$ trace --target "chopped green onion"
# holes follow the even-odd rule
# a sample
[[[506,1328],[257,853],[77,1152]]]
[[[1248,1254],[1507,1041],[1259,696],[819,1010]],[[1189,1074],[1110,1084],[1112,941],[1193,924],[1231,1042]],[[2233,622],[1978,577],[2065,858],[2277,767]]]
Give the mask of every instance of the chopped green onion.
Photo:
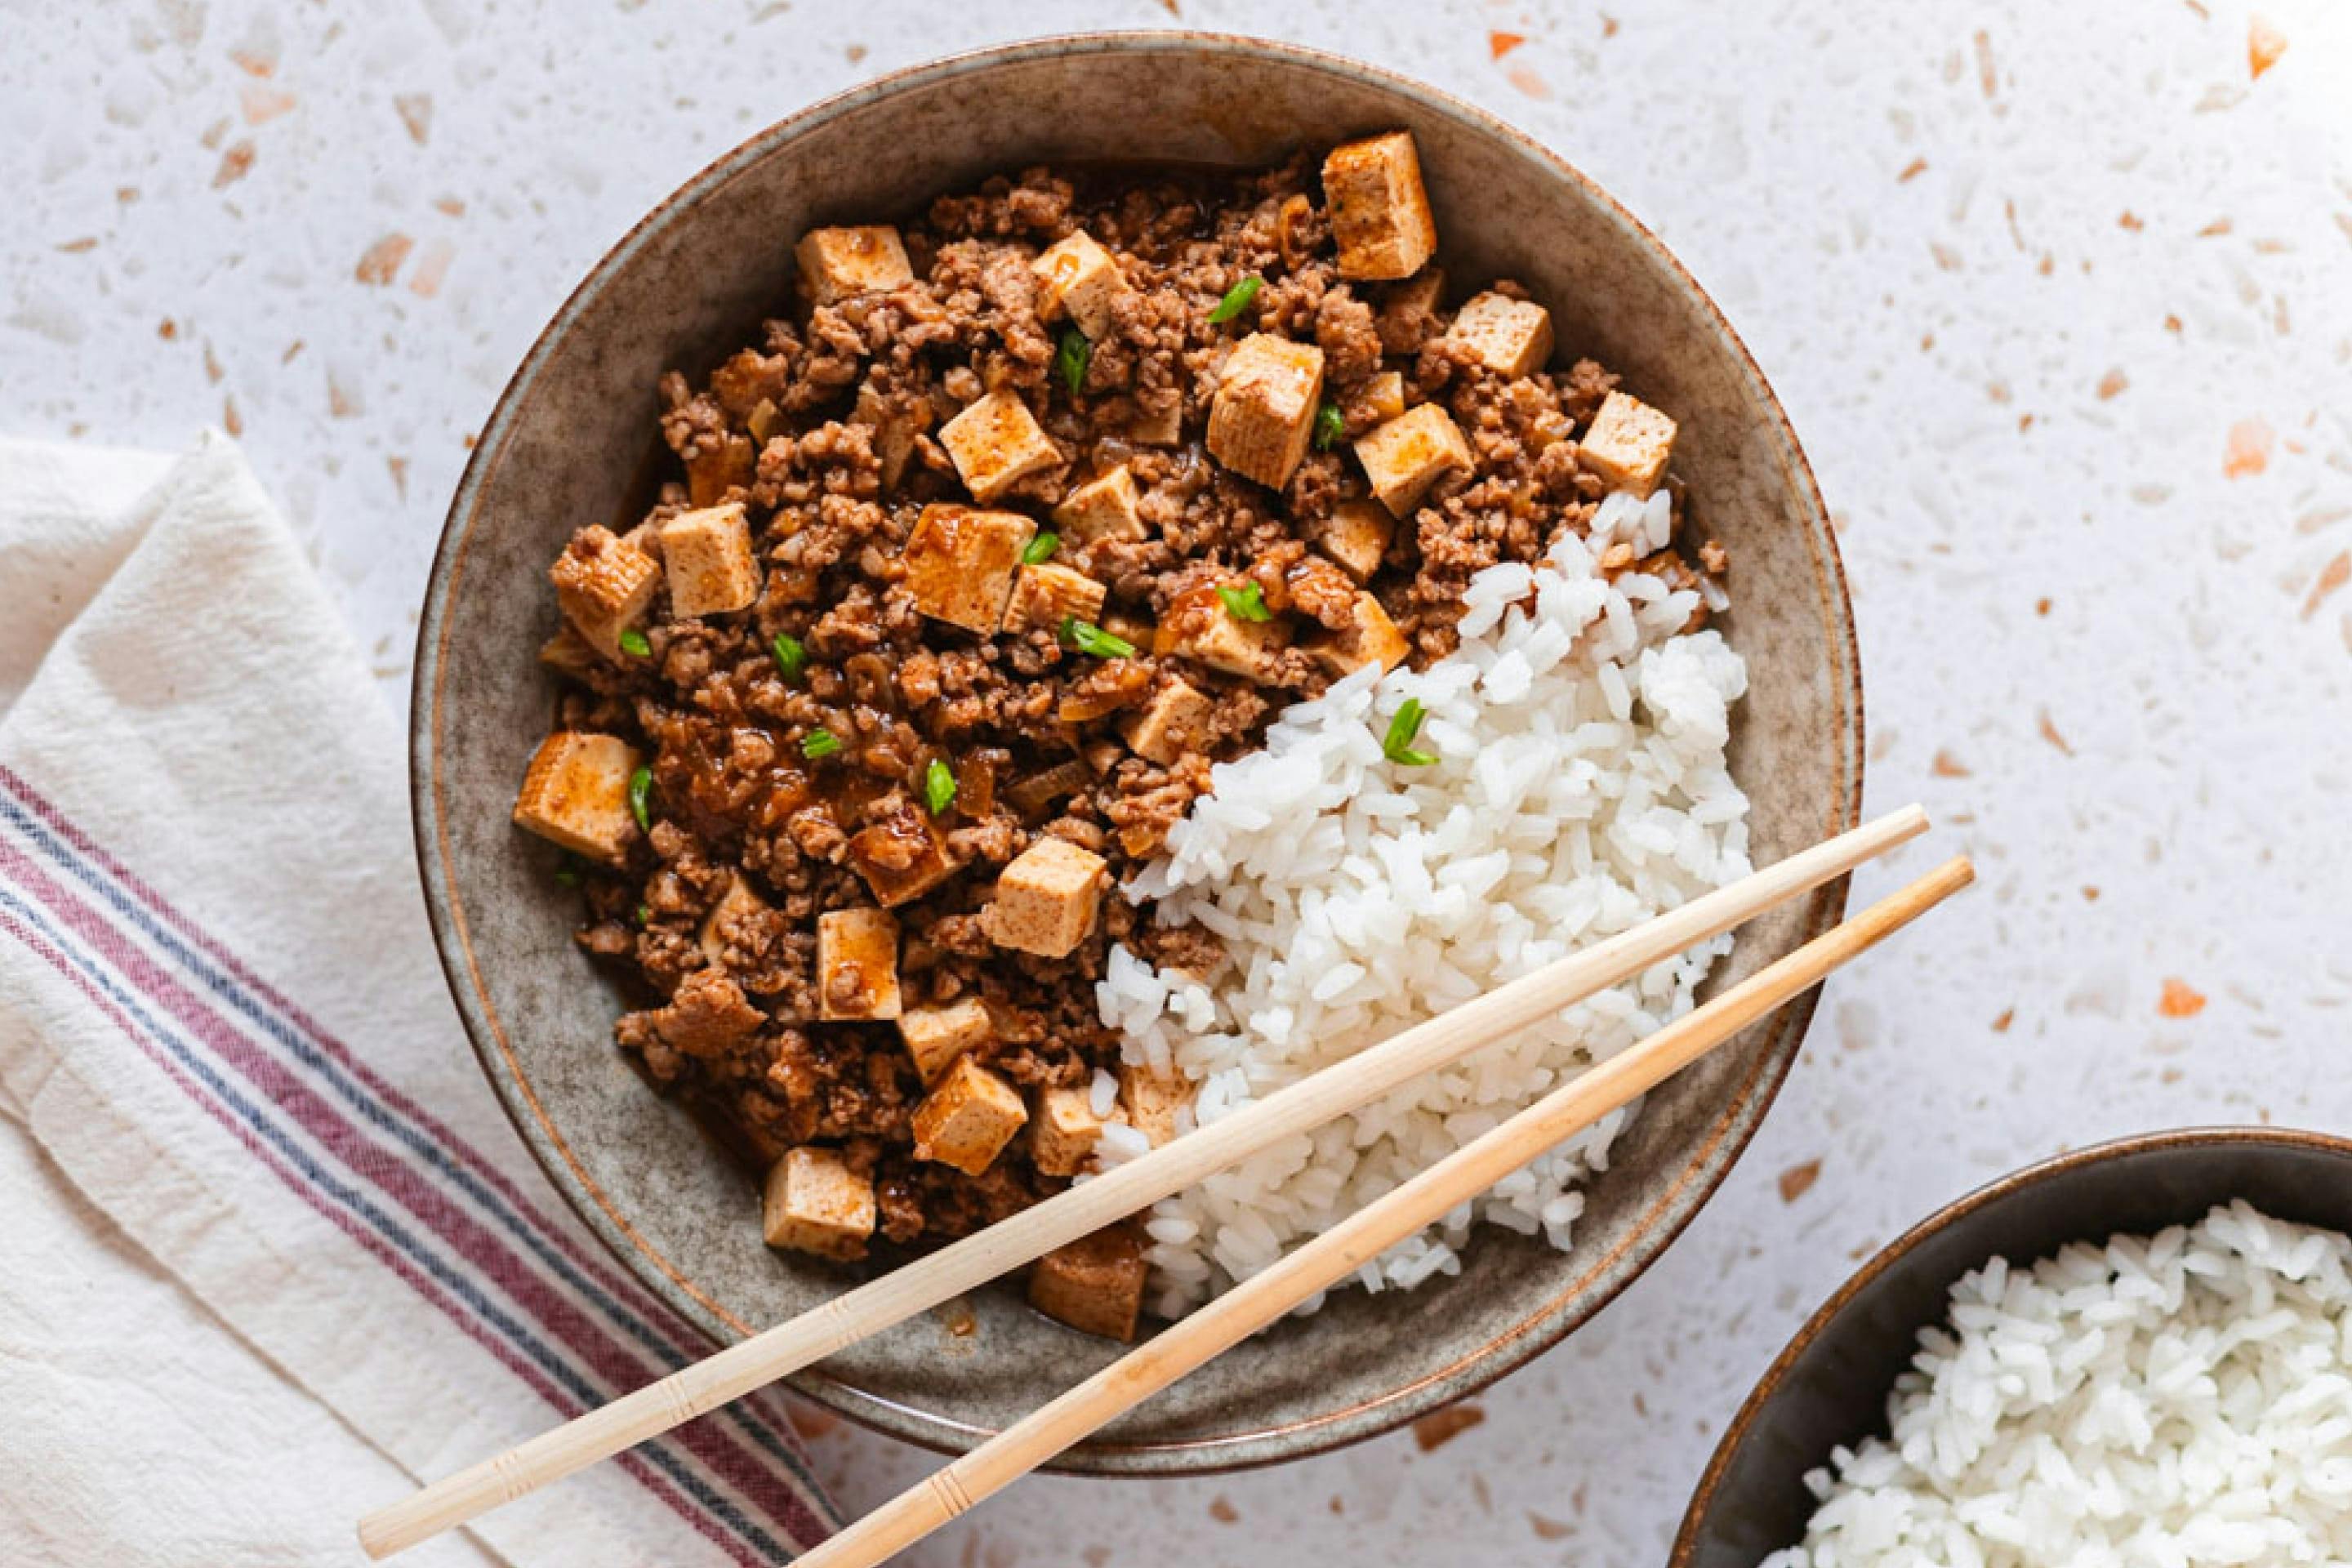
[[[804,646],[788,634],[778,633],[772,642],[772,653],[782,677],[788,682],[797,682],[805,668],[808,657]]]
[[[1024,564],[1034,565],[1044,563],[1055,554],[1060,543],[1060,537],[1057,532],[1048,530],[1038,532],[1022,552],[1020,559]]]
[[[956,797],[958,786],[952,771],[943,760],[934,757],[928,764],[925,776],[925,799],[930,814],[935,816],[941,815]]]
[[[1316,450],[1328,450],[1341,438],[1345,429],[1345,417],[1337,403],[1326,401],[1318,408],[1314,422],[1312,442]]]
[[[649,805],[652,777],[649,767],[640,765],[632,774],[627,784],[627,800],[632,812],[641,830],[649,830]]]
[[[1066,386],[1074,398],[1080,395],[1091,357],[1091,342],[1082,331],[1074,327],[1065,330],[1059,340],[1055,359],[1055,372]]]
[[[1265,602],[1262,588],[1255,580],[1247,580],[1237,585],[1220,585],[1216,591],[1228,614],[1236,619],[1246,622],[1262,623],[1272,620],[1272,613]]]
[[[1234,320],[1248,308],[1263,287],[1263,279],[1253,274],[1244,278],[1228,289],[1207,318],[1210,324],[1220,325]]]
[[[582,875],[577,863],[572,858],[568,856],[554,874],[556,882],[561,886],[570,889],[579,888],[582,881]]]
[[[1434,755],[1412,748],[1424,716],[1423,705],[1419,700],[1408,698],[1400,707],[1390,725],[1382,743],[1383,755],[1390,761],[1406,766],[1429,766],[1439,761]]]
[[[619,635],[618,645],[623,652],[634,658],[642,658],[649,657],[651,652],[649,641],[643,631],[635,627],[625,628]]]
[[[635,920],[637,926],[644,927],[649,923],[651,913],[649,905],[642,902],[635,907]]]
[[[843,741],[827,730],[818,727],[803,738],[801,748],[804,757],[811,760],[818,760],[843,750]]]
[[[1133,658],[1138,652],[1135,645],[1088,622],[1081,621],[1072,616],[1065,616],[1061,627],[1061,637],[1081,651],[1096,658],[1107,659]]]

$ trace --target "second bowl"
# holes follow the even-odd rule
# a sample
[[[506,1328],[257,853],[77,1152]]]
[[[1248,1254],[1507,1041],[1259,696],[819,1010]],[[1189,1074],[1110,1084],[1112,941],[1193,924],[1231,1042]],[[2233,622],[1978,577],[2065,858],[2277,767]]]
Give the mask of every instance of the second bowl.
[[[1671,1568],[1746,1568],[1801,1540],[1816,1502],[1803,1482],[1807,1471],[1828,1464],[1832,1449],[1886,1430],[1888,1391],[1916,1352],[1919,1330],[1944,1320],[1953,1283],[1997,1256],[2021,1268],[2075,1242],[2097,1244],[2115,1235],[2144,1235],[2200,1220],[2212,1209],[2240,1198],[2276,1219],[2352,1233],[2352,1142],[2321,1133],[2251,1127],[2182,1130],[2123,1139],[2065,1154],[2007,1175],[1944,1208],[1883,1249],[1826,1302],[1777,1358],[1730,1425],[1703,1478],[1675,1544]]]

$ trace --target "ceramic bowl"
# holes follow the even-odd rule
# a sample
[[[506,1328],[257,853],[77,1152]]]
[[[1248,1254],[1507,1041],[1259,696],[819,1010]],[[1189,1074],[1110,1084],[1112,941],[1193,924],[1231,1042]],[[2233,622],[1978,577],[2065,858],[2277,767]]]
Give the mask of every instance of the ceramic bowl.
[[[789,301],[793,239],[810,225],[903,216],[939,193],[1040,160],[1158,160],[1250,166],[1383,128],[1416,133],[1453,277],[1519,279],[1553,310],[1564,354],[1593,354],[1682,423],[1675,461],[1705,527],[1731,551],[1737,606],[1724,625],[1752,672],[1732,762],[1753,798],[1753,849],[1766,862],[1856,822],[1864,763],[1862,704],[1849,608],[1830,523],[1793,433],[1757,365],[1694,279],[1622,207],[1557,156],[1475,109],[1410,81],[1334,57],[1243,38],[1153,32],[1026,42],[906,70],[817,105],[764,132],[693,178],[623,237],[560,309],[499,398],[456,495],[424,603],[413,708],[414,816],[434,929],[461,1015],[495,1089],[555,1184],[621,1259],[672,1307],[722,1342],[800,1311],[844,1287],[839,1272],[762,1246],[752,1180],[714,1150],[687,1114],[651,1095],[610,1040],[618,998],[570,939],[578,910],[551,877],[551,852],[508,823],[515,787],[554,700],[532,650],[556,622],[544,572],[572,529],[596,521],[625,528],[656,450],[655,385],[668,367],[700,376]],[[1462,1274],[1404,1295],[1342,1292],[1317,1317],[1284,1322],[1121,1421],[1063,1462],[1074,1471],[1166,1474],[1270,1461],[1357,1440],[1472,1391],[1561,1338],[1636,1276],[1691,1218],[1750,1137],[1797,1049],[1811,1006],[1798,1004],[1654,1096],[1591,1194],[1572,1256],[1498,1231],[1479,1238]],[[1117,1348],[1044,1321],[1003,1289],[876,1337],[794,1379],[801,1391],[858,1421],[941,1449],[962,1450],[1108,1360]],[[1728,974],[1748,973],[1835,922],[1842,885],[1748,927]]]
[[[1828,1460],[1832,1448],[1885,1430],[1887,1393],[1916,1351],[1918,1330],[1945,1317],[1950,1285],[1997,1255],[2021,1266],[2067,1245],[2200,1220],[2212,1207],[2238,1197],[2283,1220],[2352,1232],[2352,1141],[2316,1133],[2260,1128],[2213,1128],[2154,1133],[2105,1143],[2029,1166],[1951,1204],[1882,1250],[1826,1302],[1780,1353],[1734,1418],[1706,1471],[1676,1539],[1670,1568],[1749,1568],[1773,1551],[1798,1542],[1815,1504],[1801,1478]]]

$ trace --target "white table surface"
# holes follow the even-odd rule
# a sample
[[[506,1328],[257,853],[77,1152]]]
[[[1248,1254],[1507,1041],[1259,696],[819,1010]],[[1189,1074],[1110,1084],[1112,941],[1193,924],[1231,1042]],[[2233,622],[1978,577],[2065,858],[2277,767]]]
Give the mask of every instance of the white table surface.
[[[465,0],[158,0],[67,7],[0,0],[0,429],[175,447],[209,422],[239,431],[400,704],[424,570],[467,444],[514,363],[562,296],[635,216],[713,155],[814,98],[956,47],[1087,26],[1189,25],[1287,35],[1393,65],[1471,98],[1548,139],[1649,220],[1723,302],[1784,396],[1841,522],[1869,687],[1872,806],[1923,799],[1945,824],[1936,841],[1862,879],[1864,896],[1956,846],[1979,858],[1982,889],[1832,986],[1802,1062],[1727,1186],[1658,1266],[1572,1341],[1477,1400],[1485,1421],[1429,1453],[1406,1433],[1277,1470],[1178,1483],[1033,1482],[933,1542],[920,1561],[990,1567],[1121,1562],[1654,1563],[1727,1415],[1778,1346],[1862,1256],[1943,1200],[2033,1157],[2129,1131],[2225,1120],[2352,1129],[2352,1091],[2339,1071],[2352,984],[2352,590],[2340,592],[2352,547],[2352,5],[2263,0],[2288,51],[2256,81],[2238,0],[1936,5],[1585,5],[1238,0],[887,0],[478,6]],[[934,1461],[838,1426],[814,1436],[817,1461],[848,1507],[868,1507]],[[414,243],[386,283],[360,276],[395,235]],[[2207,999],[2192,1016],[2159,1009],[2168,980]]]

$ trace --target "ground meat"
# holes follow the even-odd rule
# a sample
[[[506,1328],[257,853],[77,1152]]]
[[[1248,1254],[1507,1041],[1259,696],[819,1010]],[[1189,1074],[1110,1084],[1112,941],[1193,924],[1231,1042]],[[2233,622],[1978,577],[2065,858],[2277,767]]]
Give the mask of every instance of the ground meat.
[[[1194,753],[1164,769],[1135,760],[1121,763],[1114,774],[1117,794],[1106,807],[1106,815],[1116,830],[1118,843],[1129,858],[1147,859],[1164,844],[1169,830],[1182,817],[1193,800],[1210,787],[1205,758]]]
[[[1340,569],[1320,556],[1305,555],[1284,569],[1282,584],[1289,607],[1324,626],[1336,628],[1348,626],[1352,616],[1356,589],[1353,580]]]
[[[896,922],[902,1007],[980,999],[992,1027],[972,1059],[1025,1095],[1117,1068],[1119,1042],[1097,1014],[1093,991],[1115,940],[1161,965],[1206,974],[1222,956],[1217,940],[1108,893],[1091,932],[1060,958],[1000,948],[981,918],[1004,865],[1051,839],[1102,856],[1112,889],[1157,852],[1223,761],[1255,747],[1282,704],[1323,690],[1334,670],[1303,645],[1324,628],[1348,628],[1369,590],[1425,659],[1452,649],[1464,585],[1485,565],[1535,559],[1562,531],[1586,530],[1602,489],[1578,461],[1576,439],[1616,380],[1591,361],[1507,380],[1444,334],[1452,315],[1426,279],[1370,286],[1341,279],[1312,157],[1244,175],[1033,169],[937,200],[902,232],[913,278],[772,320],[698,385],[676,372],[658,383],[658,437],[677,462],[641,514],[581,531],[552,574],[571,610],[628,584],[635,550],[659,558],[658,528],[691,507],[742,505],[758,593],[748,608],[679,618],[657,580],[620,654],[583,623],[541,655],[566,680],[558,725],[621,737],[644,758],[646,829],[618,866],[572,865],[589,910],[579,942],[643,993],[614,1032],[656,1083],[698,1102],[756,1163],[820,1142],[874,1182],[882,1236],[918,1247],[969,1234],[1057,1189],[1014,1138],[979,1177],[915,1157],[911,1119],[927,1090],[891,1022],[843,1020],[863,987],[819,976],[819,917],[884,903]],[[1033,560],[1099,585],[1099,628],[1134,651],[1107,658],[1048,618],[988,636],[925,615],[908,546],[927,505],[971,502],[940,428],[987,393],[1010,394],[1037,424],[1052,451],[987,505],[1058,532]],[[1319,347],[1335,420],[1276,494],[1209,458],[1203,433],[1227,356],[1247,332],[1276,333]],[[1403,517],[1369,585],[1323,553],[1327,523],[1370,494],[1352,441],[1396,411],[1402,401],[1441,403],[1472,445],[1476,470],[1445,476]],[[1042,249],[1081,230],[1115,256],[1123,284],[1089,342],[1049,305],[1033,264]],[[1254,584],[1284,634],[1249,674],[1169,634],[1238,584]],[[1138,530],[1086,537],[1050,518],[1070,489],[1123,466],[1135,485]],[[1135,754],[1127,737],[1180,684],[1211,699],[1167,763]],[[1727,568],[1711,543],[1692,565],[1678,554],[1605,560],[1686,588]],[[1208,316],[1248,279],[1259,287],[1232,321]]]
[[[765,1022],[765,1015],[748,1002],[739,984],[718,967],[697,970],[683,982],[668,1005],[652,1015],[651,1026],[663,1041],[684,1055],[698,1058],[713,1057],[740,1043]]]
[[[1222,940],[1200,926],[1168,926],[1154,923],[1138,928],[1131,944],[1140,957],[1159,968],[1182,971],[1201,977],[1211,973],[1225,953]]]
[[[1433,304],[1419,298],[1413,285],[1391,286],[1380,302],[1374,325],[1386,353],[1405,357],[1414,356],[1443,330],[1444,320]]]
[[[1318,306],[1313,336],[1325,353],[1327,381],[1337,388],[1344,388],[1373,374],[1381,368],[1383,348],[1371,309],[1343,286],[1326,294]]]

